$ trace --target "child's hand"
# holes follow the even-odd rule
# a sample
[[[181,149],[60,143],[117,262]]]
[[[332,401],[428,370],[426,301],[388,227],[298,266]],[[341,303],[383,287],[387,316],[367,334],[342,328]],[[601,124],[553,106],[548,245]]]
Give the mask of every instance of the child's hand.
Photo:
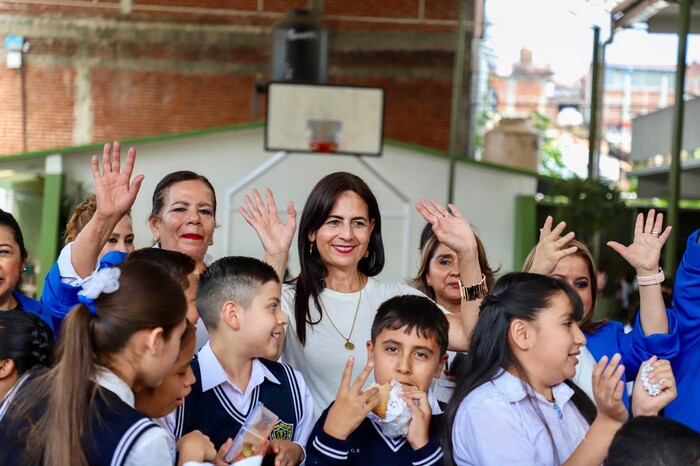
[[[220,447],[212,463],[216,466],[228,466],[229,464],[224,458],[226,453],[233,443],[233,438],[228,438],[226,442]]]
[[[599,362],[594,366],[593,377],[593,391],[598,411],[598,416],[602,417],[614,422],[625,423],[629,416],[622,400],[623,392],[625,386],[621,379],[624,372],[624,366],[620,364],[621,354],[615,354],[608,364],[608,356],[603,356]]]
[[[400,396],[405,400],[411,410],[412,417],[408,427],[407,439],[414,451],[420,449],[428,443],[429,439],[429,426],[432,415],[432,413],[426,392],[414,391],[403,392]]]
[[[632,401],[632,411],[634,416],[657,416],[660,410],[666,406],[676,398],[677,394],[675,378],[669,361],[665,360],[657,360],[655,355],[651,359],[642,363],[634,387]],[[653,396],[644,389],[644,384],[642,380],[643,368],[648,365],[652,365],[653,369],[647,373],[648,383],[653,384],[659,384],[659,388],[660,392],[657,396]]]
[[[295,466],[300,464],[304,458],[304,454],[300,445],[288,440],[271,440],[270,447],[271,452],[275,454],[275,466]]]
[[[217,454],[215,447],[208,437],[198,430],[195,430],[181,437],[177,442],[176,446],[179,453],[179,464],[184,464],[189,461],[202,462],[214,460]]]
[[[368,414],[379,402],[378,396],[371,400],[372,396],[378,393],[378,389],[374,388],[363,392],[362,387],[373,368],[373,363],[369,362],[358,377],[354,384],[350,385],[354,361],[354,357],[349,357],[344,370],[336,399],[329,411],[323,427],[325,433],[337,439],[344,440],[360,425]]]

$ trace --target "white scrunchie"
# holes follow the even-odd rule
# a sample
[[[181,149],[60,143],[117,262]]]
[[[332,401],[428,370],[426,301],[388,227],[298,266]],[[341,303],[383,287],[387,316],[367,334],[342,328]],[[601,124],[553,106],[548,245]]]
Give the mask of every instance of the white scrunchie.
[[[105,268],[97,271],[87,280],[83,283],[82,288],[83,288],[78,294],[93,300],[100,296],[101,293],[112,293],[118,290],[120,286],[119,281],[121,273],[120,269],[112,267],[110,268]]]

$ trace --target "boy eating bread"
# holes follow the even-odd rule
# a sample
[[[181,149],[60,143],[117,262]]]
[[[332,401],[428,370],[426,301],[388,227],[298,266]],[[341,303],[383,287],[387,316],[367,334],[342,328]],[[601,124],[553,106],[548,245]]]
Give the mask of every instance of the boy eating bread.
[[[438,442],[439,421],[442,410],[429,388],[432,380],[439,377],[445,364],[449,324],[442,311],[429,298],[418,296],[397,296],[383,303],[376,313],[371,330],[371,340],[367,342],[368,363],[355,382],[351,381],[353,358],[349,358],[341,382],[336,400],[323,413],[315,425],[306,447],[306,466],[345,464],[367,465],[371,464],[394,465],[418,464],[425,466],[442,464],[442,450]],[[373,369],[377,384],[364,390],[363,385]]]

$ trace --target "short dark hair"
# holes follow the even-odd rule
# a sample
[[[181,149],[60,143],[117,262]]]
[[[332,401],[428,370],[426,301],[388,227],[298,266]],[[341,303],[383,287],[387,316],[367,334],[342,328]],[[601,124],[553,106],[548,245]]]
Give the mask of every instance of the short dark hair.
[[[237,256],[228,256],[220,259],[211,264],[200,277],[197,292],[196,303],[202,319],[208,329],[215,329],[218,325],[218,314],[221,307],[226,301],[235,301],[244,308],[248,308],[254,298],[259,292],[260,287],[270,281],[280,283],[280,279],[272,266],[256,258]]]
[[[205,184],[211,190],[213,203],[212,207],[214,216],[216,215],[216,210],[217,206],[215,190],[209,180],[204,176],[191,171],[183,170],[170,173],[161,179],[154,191],[152,198],[152,208],[151,217],[160,217],[168,192],[171,186],[177,183],[187,181],[199,181]]]
[[[20,250],[20,255],[22,260],[26,260],[28,256],[28,253],[26,249],[21,229],[17,221],[14,216],[10,213],[0,209],[0,226],[4,226],[10,230],[13,236],[13,238],[17,244]]]
[[[127,256],[127,261],[136,260],[141,260],[157,264],[166,270],[180,285],[185,291],[189,286],[189,280],[188,276],[195,271],[196,263],[191,257],[181,252],[152,247],[146,247],[134,251]]]
[[[666,418],[655,416],[638,416],[625,423],[616,434],[610,446],[607,458],[604,463],[605,466],[696,466],[700,463],[700,433],[678,422]]]
[[[378,334],[385,330],[397,330],[405,328],[405,333],[408,334],[415,330],[420,337],[428,339],[434,339],[440,348],[440,356],[444,355],[447,350],[449,329],[449,324],[444,314],[433,301],[426,297],[414,295],[401,295],[389,299],[380,305],[373,322],[371,330],[371,340],[374,345]]]

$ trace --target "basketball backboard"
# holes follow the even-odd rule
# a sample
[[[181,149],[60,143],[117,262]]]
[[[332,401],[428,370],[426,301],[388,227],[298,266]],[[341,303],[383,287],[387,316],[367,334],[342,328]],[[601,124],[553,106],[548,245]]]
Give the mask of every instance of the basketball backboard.
[[[384,90],[380,88],[318,84],[302,84],[273,82],[268,85],[267,102],[267,114],[265,130],[265,149],[271,151],[310,152],[381,156],[383,145]]]

